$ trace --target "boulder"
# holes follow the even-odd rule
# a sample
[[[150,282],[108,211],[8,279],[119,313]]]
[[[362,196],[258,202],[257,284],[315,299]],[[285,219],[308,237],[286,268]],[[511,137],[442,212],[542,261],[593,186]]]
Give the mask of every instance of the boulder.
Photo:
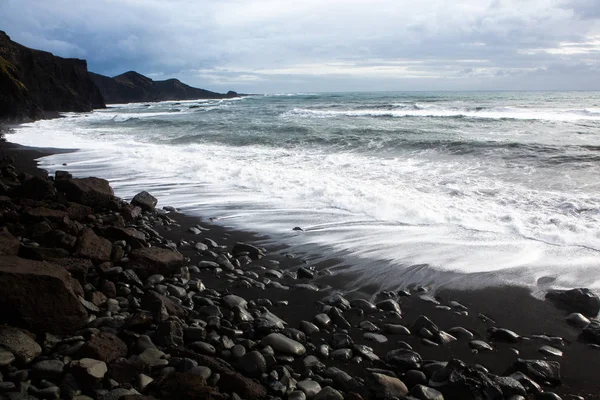
[[[0,319],[6,322],[12,322],[22,324],[35,331],[58,333],[70,333],[81,328],[86,324],[88,315],[86,311],[79,301],[76,292],[80,292],[80,286],[63,267],[46,262],[41,262],[13,257],[0,257]]]
[[[40,346],[32,337],[22,330],[8,326],[0,326],[0,347],[13,354],[17,362],[22,365],[30,363],[30,362],[41,354],[42,350]]]
[[[16,192],[17,196],[22,197],[29,199],[40,200],[50,200],[56,198],[57,191],[53,183],[47,179],[35,176],[22,182],[22,184],[17,188]]]
[[[134,196],[130,203],[134,206],[139,206],[142,210],[147,211],[153,211],[159,201],[149,193],[145,191],[142,191]]]
[[[588,317],[596,317],[600,310],[600,297],[587,288],[578,288],[570,290],[557,290],[551,291],[546,294],[546,298],[551,301],[559,307],[571,312],[578,312]]]
[[[453,359],[444,368],[434,372],[428,384],[428,386],[433,388],[442,393],[446,400],[500,400],[504,399],[502,390],[498,384],[494,381],[484,372],[477,368],[470,366],[459,360]]]
[[[87,178],[79,178],[60,180],[55,182],[56,187],[65,194],[68,200],[88,206],[93,207],[105,207],[109,208],[114,202],[114,191],[110,186],[108,181],[100,178],[91,177]]]
[[[597,344],[600,344],[600,322],[595,320],[593,320],[583,328],[583,337],[588,340]]]
[[[20,241],[8,232],[0,231],[0,256],[14,256],[18,255],[20,245]]]
[[[71,220],[85,222],[90,214],[93,214],[93,208],[80,204],[72,202],[69,202],[66,211],[68,215]]]
[[[184,258],[182,254],[173,250],[154,247],[142,248],[132,251],[130,255],[130,265],[140,278],[144,279],[155,274],[159,274],[169,276],[174,272],[184,265]]]
[[[100,334],[92,336],[81,348],[78,352],[78,355],[83,358],[90,358],[102,361],[108,364],[117,359],[126,356],[128,350],[126,344],[114,334],[107,332],[101,332]]]
[[[85,228],[79,237],[77,241],[75,253],[78,257],[87,258],[98,263],[105,261],[109,261],[111,256],[112,246],[111,242],[95,234],[93,230],[89,228]]]

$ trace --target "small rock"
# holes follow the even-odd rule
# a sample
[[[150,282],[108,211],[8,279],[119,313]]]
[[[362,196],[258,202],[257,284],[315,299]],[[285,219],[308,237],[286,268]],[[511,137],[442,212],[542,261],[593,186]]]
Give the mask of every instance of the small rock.
[[[329,386],[325,386],[314,398],[314,400],[344,400],[344,398],[342,394],[338,391]]]
[[[551,346],[545,345],[538,350],[542,353],[548,355],[561,357],[563,354],[563,352],[562,351]]]

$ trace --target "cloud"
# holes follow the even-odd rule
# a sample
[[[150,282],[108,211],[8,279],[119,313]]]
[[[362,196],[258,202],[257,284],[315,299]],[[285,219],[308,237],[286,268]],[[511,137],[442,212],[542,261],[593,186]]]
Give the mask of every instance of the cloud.
[[[71,57],[86,57],[92,70],[111,76],[132,69],[158,77],[177,77],[191,84],[218,90],[234,89],[253,92],[272,91],[447,89],[479,89],[548,88],[581,88],[583,78],[591,78],[585,88],[600,84],[590,75],[570,76],[574,66],[582,66],[578,73],[593,74],[599,64],[600,12],[597,0],[425,0],[420,2],[401,0],[376,0],[369,2],[354,0],[306,0],[299,2],[272,0],[176,0],[167,2],[160,0],[3,0],[0,4],[0,28],[24,44]],[[541,83],[551,70],[553,81]]]

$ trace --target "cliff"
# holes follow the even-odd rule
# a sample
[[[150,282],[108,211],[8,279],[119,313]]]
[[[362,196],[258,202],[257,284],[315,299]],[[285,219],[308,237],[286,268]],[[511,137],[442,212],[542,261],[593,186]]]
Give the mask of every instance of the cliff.
[[[237,97],[238,93],[230,91],[226,94],[222,94],[189,86],[176,79],[172,79],[161,81],[155,81],[134,71],[130,71],[112,78],[90,72],[91,78],[100,90],[106,102],[112,104],[119,103],[142,102],[173,100],[214,99]]]
[[[31,49],[14,42],[10,38],[5,32],[0,31],[0,120],[21,121],[33,120],[55,116],[60,112],[72,111],[83,112],[105,107],[104,101],[99,90],[89,77],[86,60],[62,58],[47,52]]]

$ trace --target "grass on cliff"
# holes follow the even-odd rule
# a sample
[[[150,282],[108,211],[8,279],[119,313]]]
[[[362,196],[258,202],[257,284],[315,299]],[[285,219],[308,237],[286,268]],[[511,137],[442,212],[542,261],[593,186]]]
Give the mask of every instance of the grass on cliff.
[[[26,86],[13,75],[16,71],[16,69],[13,64],[12,64],[2,57],[0,55],[0,74],[6,75],[10,78],[20,91],[27,91]]]

